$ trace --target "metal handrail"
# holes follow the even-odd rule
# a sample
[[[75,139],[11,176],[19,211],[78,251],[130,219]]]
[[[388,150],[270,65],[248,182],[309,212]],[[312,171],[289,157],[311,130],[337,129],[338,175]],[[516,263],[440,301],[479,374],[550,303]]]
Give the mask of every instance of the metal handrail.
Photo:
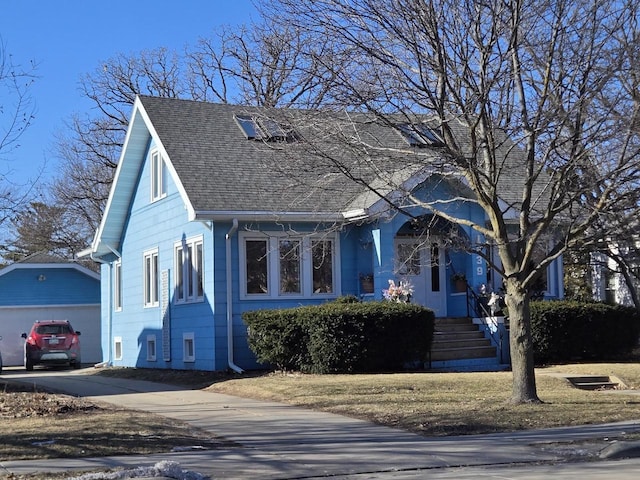
[[[471,287],[467,281],[466,284],[467,311],[468,315],[472,308],[476,316],[482,318],[493,317],[481,300],[481,298]],[[493,340],[494,344],[498,346],[500,353],[500,363],[503,363],[503,332],[497,328],[498,336],[496,339],[496,334],[489,328],[489,334]],[[472,299],[475,305],[471,303]]]

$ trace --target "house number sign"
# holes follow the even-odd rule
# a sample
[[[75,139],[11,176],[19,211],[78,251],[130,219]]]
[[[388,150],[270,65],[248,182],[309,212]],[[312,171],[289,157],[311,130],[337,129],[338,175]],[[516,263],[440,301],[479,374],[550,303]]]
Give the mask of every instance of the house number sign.
[[[476,256],[476,275],[480,277],[484,275],[484,261],[482,257],[480,256]]]

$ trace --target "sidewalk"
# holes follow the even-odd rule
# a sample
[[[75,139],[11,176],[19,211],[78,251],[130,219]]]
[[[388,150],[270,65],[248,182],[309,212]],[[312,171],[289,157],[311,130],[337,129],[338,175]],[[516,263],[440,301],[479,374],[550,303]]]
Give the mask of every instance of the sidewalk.
[[[153,465],[163,460],[177,461],[183,469],[209,476],[213,479],[280,479],[333,477],[340,478],[380,478],[382,474],[395,472],[395,476],[386,478],[419,478],[402,475],[425,470],[440,472],[445,468],[561,461],[566,460],[566,453],[555,448],[551,443],[618,436],[623,433],[640,432],[640,421],[494,435],[429,438],[337,415],[307,410],[277,403],[260,401],[148,382],[104,377],[80,371],[38,371],[28,373],[16,372],[5,376],[15,381],[24,381],[74,395],[111,403],[122,407],[143,410],[179,420],[210,431],[241,446],[214,450],[161,454],[142,458],[126,456],[106,458],[5,462],[0,465],[0,472],[22,475],[40,471],[49,472]]]

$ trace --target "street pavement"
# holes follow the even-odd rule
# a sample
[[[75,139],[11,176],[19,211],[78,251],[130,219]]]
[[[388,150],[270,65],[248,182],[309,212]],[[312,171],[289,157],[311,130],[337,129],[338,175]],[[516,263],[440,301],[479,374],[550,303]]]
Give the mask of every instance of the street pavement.
[[[90,370],[27,372],[9,369],[1,376],[7,379],[35,384],[44,388],[128,408],[146,411],[185,422],[211,432],[220,438],[234,443],[219,449],[175,452],[140,457],[134,456],[0,462],[0,474],[26,475],[36,472],[58,472],[151,466],[163,461],[177,462],[182,469],[220,480],[245,479],[259,480],[324,478],[389,480],[410,479],[534,479],[563,478],[600,479],[637,479],[640,463],[638,456],[639,444],[632,442],[608,459],[601,459],[581,441],[611,439],[632,433],[640,433],[640,421],[488,435],[430,438],[337,415],[309,410],[273,402],[261,401],[149,382],[92,375]],[[566,442],[576,442],[569,450]]]

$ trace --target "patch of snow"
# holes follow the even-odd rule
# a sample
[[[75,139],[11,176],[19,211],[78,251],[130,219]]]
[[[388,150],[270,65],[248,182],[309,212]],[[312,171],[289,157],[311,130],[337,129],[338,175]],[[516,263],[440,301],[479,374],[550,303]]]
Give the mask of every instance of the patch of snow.
[[[68,480],[115,480],[144,477],[148,478],[159,477],[169,478],[179,480],[209,480],[209,477],[196,472],[192,472],[187,470],[183,470],[177,462],[169,461],[161,461],[150,467],[138,467],[134,469],[125,470],[114,472],[92,473],[82,475],[78,477],[69,478]]]

